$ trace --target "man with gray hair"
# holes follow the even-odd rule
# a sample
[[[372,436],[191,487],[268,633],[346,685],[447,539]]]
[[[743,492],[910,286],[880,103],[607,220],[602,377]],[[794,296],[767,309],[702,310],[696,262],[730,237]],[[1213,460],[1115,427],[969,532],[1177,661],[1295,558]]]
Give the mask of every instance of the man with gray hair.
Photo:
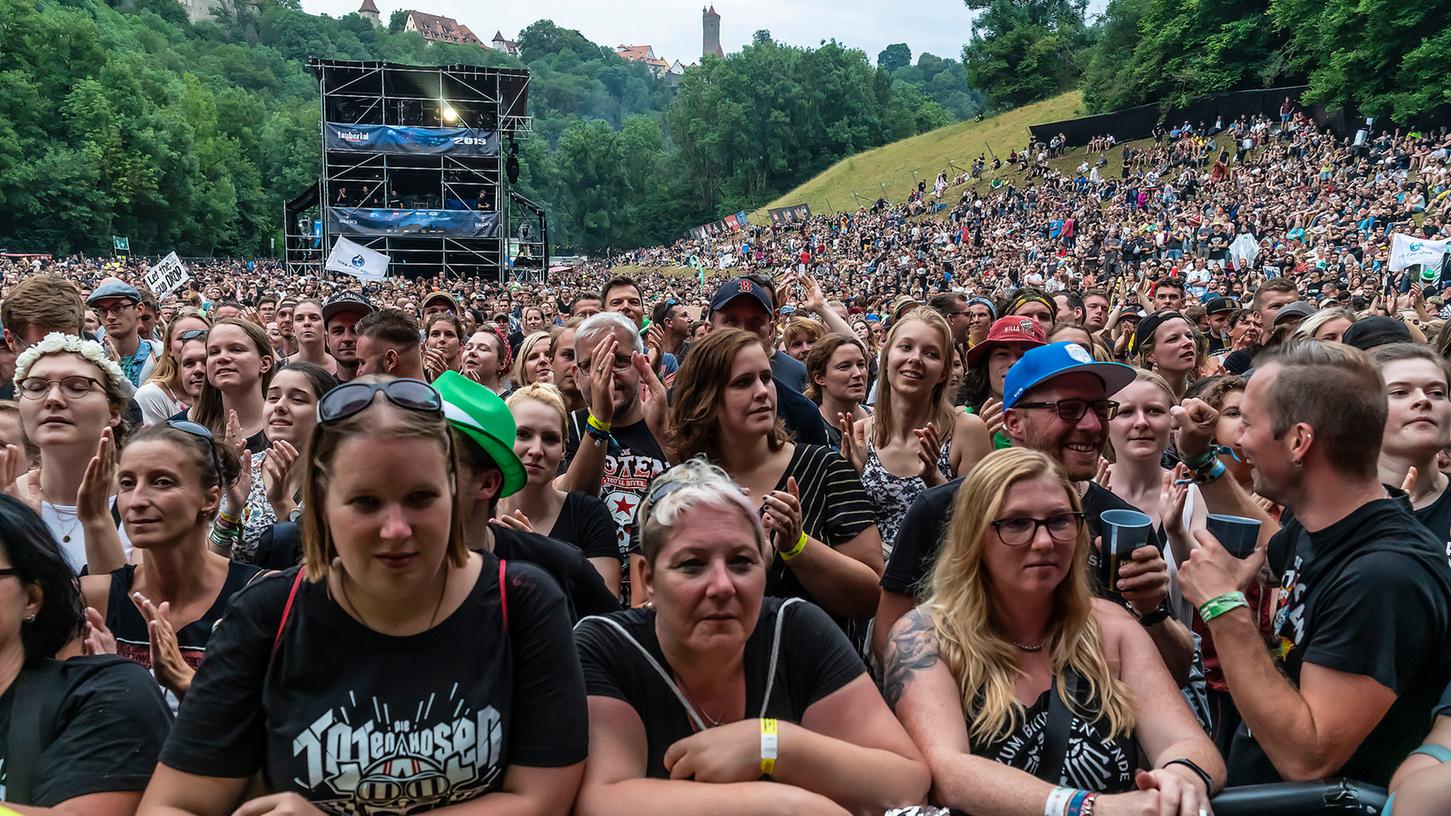
[[[601,312],[585,320],[575,332],[574,379],[588,407],[569,414],[565,456],[566,490],[578,490],[602,498],[615,522],[622,565],[621,596],[629,602],[628,555],[634,538],[636,511],[653,478],[668,467],[664,446],[666,399],[664,387],[651,369],[637,327],[629,317],[618,312]],[[650,398],[641,399],[642,382]]]

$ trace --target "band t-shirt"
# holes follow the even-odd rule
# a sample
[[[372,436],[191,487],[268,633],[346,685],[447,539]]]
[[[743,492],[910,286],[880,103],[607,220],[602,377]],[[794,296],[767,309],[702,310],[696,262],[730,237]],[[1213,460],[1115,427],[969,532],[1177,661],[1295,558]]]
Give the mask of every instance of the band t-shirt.
[[[757,624],[744,646],[745,717],[771,717],[799,724],[807,708],[864,674],[867,669],[837,625],[820,609],[804,601],[787,602],[769,597],[763,600]],[[662,759],[670,745],[696,732],[690,718],[680,699],[635,645],[600,617],[581,620],[575,630],[588,695],[615,698],[629,703],[640,716],[647,738],[647,778],[670,778]],[[673,674],[655,633],[655,610],[639,608],[607,616],[622,627],[669,674]],[[784,616],[774,678],[769,675],[778,616]]]
[[[12,746],[8,744],[16,691],[14,682],[0,698],[0,801],[47,808],[84,795],[106,792],[142,791],[147,786],[173,718],[156,684],[142,667],[113,655],[75,657],[62,663],[59,673],[60,690],[54,723],[40,723],[42,746]],[[8,789],[10,758],[18,750],[39,752],[34,761],[30,801],[17,801]]]
[[[375,632],[349,615],[331,598],[326,582],[301,582],[274,654],[273,645],[297,571],[261,578],[237,594],[219,626],[162,755],[161,763],[186,773],[217,777],[248,777],[262,769],[269,790],[297,793],[327,815],[386,816],[418,813],[476,799],[499,789],[508,766],[559,767],[583,761],[587,754],[587,716],[583,685],[561,591],[552,579],[532,564],[508,563],[506,598],[501,598],[499,561],[486,553],[479,580],[460,607],[425,633],[395,637]]]
[[[908,510],[899,529],[896,545],[887,563],[880,585],[885,589],[902,595],[915,596],[925,590],[950,520],[956,494],[964,478],[960,477],[920,493]],[[1137,510],[1132,505],[1096,483],[1090,482],[1080,501],[1092,538],[1101,535],[1099,518],[1104,511],[1115,509]]]
[[[1341,768],[1332,773],[1385,787],[1400,761],[1419,744],[1431,725],[1431,712],[1451,676],[1451,566],[1446,561],[1445,540],[1430,533],[1395,499],[1385,498],[1366,503],[1329,527],[1310,534],[1287,510],[1269,546],[1269,563],[1281,580],[1274,619],[1274,656],[1291,682],[1298,686],[1305,662],[1346,673],[1367,676],[1396,693],[1396,701]],[[1228,764],[1230,785],[1273,783],[1282,779],[1243,723],[1232,742]]]

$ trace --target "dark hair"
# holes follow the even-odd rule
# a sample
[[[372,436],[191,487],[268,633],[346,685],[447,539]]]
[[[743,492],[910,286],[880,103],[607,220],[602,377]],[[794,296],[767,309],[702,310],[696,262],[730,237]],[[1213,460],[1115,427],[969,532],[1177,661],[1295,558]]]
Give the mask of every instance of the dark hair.
[[[335,377],[320,365],[303,361],[292,361],[278,369],[274,374],[273,380],[277,374],[288,371],[302,373],[307,380],[316,398],[320,400],[322,396],[339,384]]]
[[[437,313],[427,320],[424,330],[425,334],[431,332],[432,326],[439,322],[448,322],[452,324],[455,330],[455,333],[461,343],[465,341],[464,333],[461,320],[451,312]]]
[[[394,308],[384,308],[373,312],[363,317],[355,326],[357,336],[381,341],[398,346],[416,346],[420,344],[419,326],[412,316],[402,310]]]
[[[1227,374],[1208,377],[1191,384],[1187,391],[1185,399],[1195,398],[1204,401],[1217,411],[1222,410],[1225,396],[1230,393],[1245,390],[1247,383],[1244,377],[1238,375]]]
[[[854,346],[862,353],[864,365],[871,359],[858,337],[835,332],[824,335],[815,342],[805,361],[807,376],[805,395],[819,405],[822,399],[821,387],[814,382],[817,375],[825,375],[830,359],[840,347],[848,345]]]
[[[643,301],[643,291],[637,282],[632,278],[625,276],[615,276],[608,280],[602,287],[598,298],[601,302],[602,308],[608,301],[608,295],[610,291],[616,288],[620,288],[629,287],[634,288]]]
[[[38,586],[43,597],[34,621],[20,623],[20,633],[26,662],[30,663],[50,657],[81,633],[84,621],[84,605],[77,577],[64,558],[48,526],[29,506],[7,494],[0,494],[0,544],[22,584]]]
[[[164,422],[147,426],[135,434],[128,445],[128,449],[135,444],[151,441],[167,442],[188,452],[191,464],[200,475],[200,484],[204,491],[212,486],[234,484],[239,475],[242,464],[230,448],[218,439],[212,442],[194,434],[172,427]],[[215,459],[212,453],[215,446]]]
[[[1167,287],[1179,290],[1182,293],[1186,291],[1184,281],[1177,277],[1167,276],[1157,280],[1156,287]]]
[[[569,310],[572,315],[575,311],[577,306],[581,301],[588,300],[598,300],[602,302],[603,298],[593,293],[585,293],[576,296],[571,301],[569,305]]]
[[[651,322],[657,324],[663,322],[669,315],[671,309],[678,305],[682,305],[680,301],[673,297],[667,297],[655,305],[651,313]]]
[[[1245,308],[1236,308],[1230,315],[1228,324],[1230,328],[1234,328],[1247,319],[1253,314],[1252,310]]]
[[[221,392],[208,379],[204,379],[196,404],[192,407],[190,415],[193,420],[207,427],[220,438],[225,429],[226,419]],[[251,321],[243,318],[223,318],[214,323],[208,333],[208,345],[218,329],[225,326],[237,327],[245,333],[261,359],[275,361],[276,354],[264,329]],[[262,372],[259,382],[259,389],[264,398],[276,365],[270,365]]]
[[[723,395],[737,356],[750,347],[763,348],[760,339],[754,334],[738,329],[718,327],[694,345],[677,373],[669,412],[671,430],[666,449],[673,451],[675,461],[684,461],[702,453],[717,463],[721,460],[720,416],[724,405]],[[779,418],[767,436],[769,451],[778,451],[789,441],[783,424]]]
[[[927,305],[940,313],[945,317],[966,307],[967,295],[956,292],[945,292],[933,295],[928,301]]]

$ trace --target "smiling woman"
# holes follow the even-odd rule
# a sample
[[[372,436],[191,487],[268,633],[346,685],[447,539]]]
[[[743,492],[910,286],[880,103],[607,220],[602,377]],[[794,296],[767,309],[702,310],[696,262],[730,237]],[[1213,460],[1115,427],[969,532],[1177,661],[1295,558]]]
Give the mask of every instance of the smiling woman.
[[[848,641],[819,608],[796,599],[765,598],[769,549],[755,506],[721,469],[695,458],[657,477],[639,510],[644,568],[642,590],[652,602],[645,608],[582,620],[575,630],[589,694],[591,756],[575,811],[585,816],[643,816],[692,812],[831,814],[877,812],[923,801],[927,791],[927,772],[919,753],[889,712]]]
[[[189,419],[208,428],[218,439],[228,435],[228,424],[235,413],[241,439],[246,439],[246,449],[254,454],[267,446],[263,411],[264,397],[274,369],[275,355],[264,329],[249,321],[236,318],[225,318],[218,321],[207,334],[206,380],[196,401],[186,414],[175,417]]]

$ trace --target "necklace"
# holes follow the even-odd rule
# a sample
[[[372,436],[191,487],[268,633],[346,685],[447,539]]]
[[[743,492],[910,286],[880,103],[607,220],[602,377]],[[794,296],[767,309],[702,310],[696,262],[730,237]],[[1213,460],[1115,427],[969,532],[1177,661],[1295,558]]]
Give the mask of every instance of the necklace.
[[[706,720],[710,723],[710,727],[717,727],[721,725],[725,716],[724,714],[719,718],[712,717],[705,711],[703,707],[696,703],[686,689],[685,685],[677,674],[676,679],[676,685],[680,689],[681,693],[695,710]]]
[[[351,601],[347,588],[348,578],[346,571],[342,570],[340,581],[343,597],[347,604],[356,613],[359,620],[366,627],[378,631],[368,623],[360,608]],[[429,621],[428,629],[432,629],[435,623],[443,601],[447,586],[447,577],[450,566],[447,560],[444,561],[444,567],[443,586],[440,591],[439,597]]]
[[[1020,650],[1026,652],[1035,653],[1041,651],[1044,646],[1044,642],[1034,645],[1028,645],[1012,641],[1012,645],[1013,645]]]
[[[74,509],[70,512],[72,520],[69,526],[62,531],[62,543],[69,544],[72,540],[72,536],[80,524],[78,510]],[[63,514],[58,505],[52,501],[45,497],[43,489],[41,489],[41,497],[44,502],[49,505],[56,517],[58,522],[60,522]]]

